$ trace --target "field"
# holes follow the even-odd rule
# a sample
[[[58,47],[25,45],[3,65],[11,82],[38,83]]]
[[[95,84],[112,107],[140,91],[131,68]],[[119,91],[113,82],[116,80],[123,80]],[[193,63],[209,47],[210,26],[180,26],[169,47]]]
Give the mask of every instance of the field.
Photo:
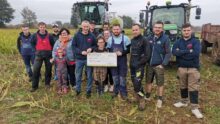
[[[220,67],[212,64],[209,55],[201,55],[201,81],[200,104],[202,112],[205,116],[204,119],[198,120],[191,113],[189,107],[179,109],[175,108],[171,105],[179,99],[179,88],[176,77],[176,70],[175,66],[168,68],[165,76],[166,80],[165,101],[163,106],[160,110],[156,108],[154,99],[147,103],[145,111],[139,111],[136,104],[123,101],[120,98],[112,100],[109,92],[100,97],[95,92],[94,88],[92,96],[90,99],[86,99],[84,91],[79,99],[75,97],[75,92],[71,91],[66,96],[58,96],[55,89],[56,82],[52,80],[52,87],[49,91],[44,88],[44,79],[43,75],[40,83],[40,89],[34,93],[30,93],[31,84],[28,80],[22,60],[16,49],[16,41],[19,31],[20,30],[0,29],[0,124],[33,124],[37,123],[42,124],[69,124],[67,123],[76,124],[116,124],[114,123],[121,124],[164,124],[220,124],[220,94],[219,90],[220,84]],[[129,98],[134,99],[133,94],[133,89],[129,75],[128,78],[128,86]],[[131,31],[126,30],[130,37]],[[154,98],[155,94],[155,89],[154,92],[151,97]]]

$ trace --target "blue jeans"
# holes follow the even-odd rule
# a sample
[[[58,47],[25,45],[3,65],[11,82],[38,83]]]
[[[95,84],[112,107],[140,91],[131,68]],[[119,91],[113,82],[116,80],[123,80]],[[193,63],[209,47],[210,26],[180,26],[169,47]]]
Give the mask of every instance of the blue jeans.
[[[87,61],[85,60],[76,60],[76,67],[75,71],[76,81],[76,90],[77,92],[81,92],[82,76],[84,66],[85,66],[87,75],[87,86],[86,91],[87,93],[91,93],[92,87],[93,78],[92,75],[92,69],[91,67],[87,67]]]
[[[23,60],[26,68],[26,71],[29,77],[31,78],[33,75],[32,68],[31,67],[31,63],[33,66],[35,55],[22,55]]]

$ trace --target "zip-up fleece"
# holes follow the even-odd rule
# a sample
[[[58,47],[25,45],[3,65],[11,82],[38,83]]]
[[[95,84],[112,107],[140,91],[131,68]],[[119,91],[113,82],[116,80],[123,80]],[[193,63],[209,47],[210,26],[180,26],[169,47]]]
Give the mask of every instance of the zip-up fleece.
[[[159,38],[155,38],[155,37],[156,36],[152,35],[147,38],[149,43],[151,47],[152,52],[151,53],[150,66],[164,65],[162,66],[164,66],[168,64],[171,56],[171,52],[170,43],[169,37],[163,33],[162,33],[160,37]]]

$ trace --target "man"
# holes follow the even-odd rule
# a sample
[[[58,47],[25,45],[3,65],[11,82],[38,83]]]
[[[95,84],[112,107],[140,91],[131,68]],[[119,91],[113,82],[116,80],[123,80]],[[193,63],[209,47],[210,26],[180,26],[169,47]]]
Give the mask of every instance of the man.
[[[141,28],[139,24],[134,24],[132,27],[132,31],[133,37],[131,40],[131,50],[130,67],[131,79],[133,84],[135,93],[136,99],[139,105],[139,110],[144,110],[145,106],[144,93],[143,88],[141,83],[144,76],[144,69],[147,62],[149,61],[151,52],[150,46],[146,39],[141,34]]]
[[[46,25],[44,22],[40,22],[38,25],[39,30],[33,35],[33,38],[31,42],[33,47],[34,47],[36,51],[35,54],[35,59],[33,69],[33,76],[32,87],[31,92],[33,92],[37,90],[38,89],[40,73],[41,69],[41,67],[44,61],[45,67],[45,84],[47,89],[50,87],[51,75],[52,66],[50,62],[50,60],[52,57],[52,51],[54,43],[54,39],[53,38],[48,32],[46,29]]]
[[[94,34],[95,36],[96,37],[97,37],[99,33],[96,31],[95,26],[96,26],[95,21],[90,21],[90,27],[89,28],[90,32]]]
[[[75,35],[73,39],[73,49],[76,56],[76,68],[75,72],[76,76],[76,94],[77,96],[80,95],[81,91],[82,75],[84,65],[86,67],[87,81],[87,87],[86,92],[87,98],[91,97],[92,84],[93,80],[92,75],[92,69],[91,67],[87,67],[87,54],[92,52],[92,51],[96,46],[96,39],[94,35],[90,32],[89,31],[89,27],[90,25],[88,21],[83,21],[81,25],[82,27],[82,31],[78,31]]]
[[[54,40],[54,45],[55,43],[59,38],[59,28],[58,24],[53,24],[52,28],[53,32],[51,35],[52,35]],[[56,68],[54,65],[54,80],[58,80],[58,78],[56,74]]]
[[[115,67],[111,69],[114,85],[114,93],[113,98],[118,96],[119,92],[123,100],[127,100],[127,89],[126,84],[127,68],[127,55],[130,51],[130,41],[128,37],[123,34],[121,34],[121,29],[120,24],[114,24],[112,28],[112,36],[108,39],[107,44],[107,48],[110,49],[110,52],[115,52],[117,55],[117,67]]]
[[[55,42],[59,39],[59,28],[58,24],[53,24],[52,29],[53,31],[52,35]]]
[[[32,79],[33,74],[31,66],[31,63],[33,66],[34,60],[34,56],[35,58],[34,51],[35,53],[34,49],[31,44],[32,37],[30,32],[29,31],[29,27],[27,25],[23,25],[21,29],[22,29],[22,31],[19,36],[17,40],[17,46],[18,50],[22,57],[26,68],[26,71],[29,77],[29,81],[33,80]]]
[[[147,71],[146,82],[147,80],[146,87],[146,100],[150,100],[150,96],[152,87],[152,84],[155,76],[156,79],[157,89],[157,102],[156,106],[159,108],[163,107],[162,106],[163,97],[164,81],[164,66],[166,66],[169,62],[170,56],[171,58],[170,42],[169,37],[164,34],[163,29],[164,24],[160,21],[158,21],[154,24],[153,29],[153,35],[152,35],[148,37],[148,41],[150,44],[152,50],[151,55],[151,57]]]
[[[198,99],[199,91],[198,93],[200,82],[199,84],[200,79],[199,66],[200,66],[199,62],[200,50],[200,41],[195,38],[192,34],[192,26],[189,24],[184,24],[182,27],[182,38],[181,38],[175,42],[175,43],[172,50],[173,55],[175,55],[177,63],[178,69],[177,73],[180,85],[180,87],[181,101],[174,104],[175,107],[186,107],[188,104],[188,97],[190,98],[191,108],[192,113],[198,118],[203,118],[203,116],[199,110]]]

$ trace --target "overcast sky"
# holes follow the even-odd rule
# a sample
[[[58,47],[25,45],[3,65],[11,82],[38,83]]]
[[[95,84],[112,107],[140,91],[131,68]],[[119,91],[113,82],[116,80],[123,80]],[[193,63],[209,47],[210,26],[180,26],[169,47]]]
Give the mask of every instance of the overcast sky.
[[[39,21],[44,21],[47,23],[52,23],[58,20],[62,21],[63,23],[66,22],[70,22],[72,4],[78,1],[84,1],[82,0],[8,0],[8,1],[15,10],[14,16],[15,16],[14,20],[10,23],[13,24],[18,24],[22,22],[22,17],[20,13],[23,8],[27,7],[36,13],[38,22]],[[220,12],[220,4],[219,0],[192,0],[192,4],[197,5],[199,5],[202,9],[202,13],[201,20],[196,20],[194,19],[195,9],[192,10],[192,12],[191,21],[193,25],[201,25],[205,23],[207,23],[220,24],[220,17],[218,13]],[[111,12],[117,12],[117,15],[127,15],[132,17],[133,19],[138,20],[139,16],[139,10],[144,9],[146,4],[148,0],[110,0],[111,6],[109,7]],[[159,5],[163,5],[165,4],[165,0],[150,0],[152,5],[154,4]],[[182,2],[188,2],[188,0],[172,0],[172,4],[178,4]],[[94,1],[96,0],[91,0]]]

